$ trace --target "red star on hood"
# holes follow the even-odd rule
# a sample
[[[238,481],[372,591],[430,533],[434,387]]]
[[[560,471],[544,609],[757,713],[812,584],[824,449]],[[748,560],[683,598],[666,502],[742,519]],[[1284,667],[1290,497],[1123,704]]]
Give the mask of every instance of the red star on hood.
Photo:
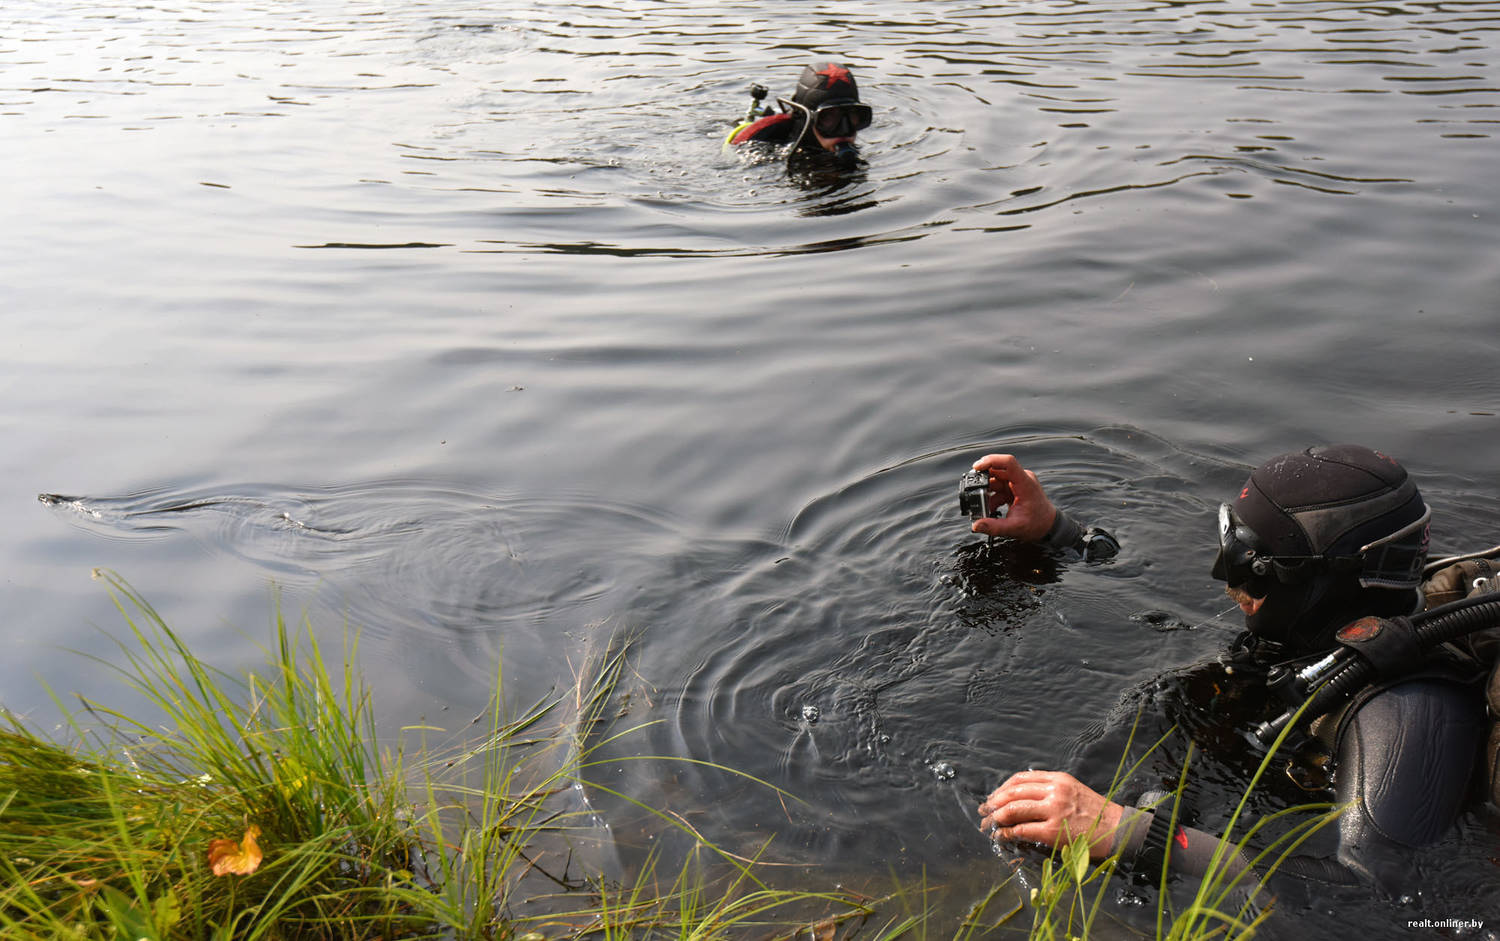
[[[839,84],[853,84],[852,76],[847,68],[830,63],[823,69],[815,73],[827,77],[827,87],[830,91]]]

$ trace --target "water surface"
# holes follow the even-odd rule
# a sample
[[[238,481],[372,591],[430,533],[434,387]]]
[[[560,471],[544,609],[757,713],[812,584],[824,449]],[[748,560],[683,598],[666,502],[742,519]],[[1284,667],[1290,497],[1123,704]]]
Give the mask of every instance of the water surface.
[[[1358,440],[1397,455],[1421,478],[1441,551],[1497,543],[1500,383],[1495,380],[1500,102],[1496,3],[979,2],[499,4],[73,4],[16,0],[0,16],[0,282],[4,301],[0,489],[6,507],[3,701],[47,722],[43,685],[104,695],[108,673],[66,650],[107,655],[120,619],[88,571],[109,566],[137,586],[193,644],[233,671],[254,665],[275,598],[333,639],[354,628],[387,727],[473,714],[490,696],[498,660],[517,703],[566,685],[587,654],[615,635],[636,639],[630,720],[658,721],[633,748],[733,765],[797,794],[802,804],[700,769],[620,766],[638,797],[683,813],[709,836],[750,847],[773,835],[772,857],[870,883],[930,871],[978,892],[1004,868],[971,824],[977,794],[1029,764],[1092,773],[1131,688],[1212,654],[1238,630],[1207,572],[1214,508],[1264,456],[1326,440]],[[831,178],[719,150],[753,80],[786,94],[805,61],[845,59],[877,113],[858,172]],[[987,450],[1019,452],[1062,505],[1118,534],[1126,549],[1112,564],[1059,566],[1026,550],[988,551],[955,513],[954,480]],[[1490,884],[1494,821],[1480,816],[1413,869],[1439,918]],[[1391,909],[1333,899],[1332,937],[1353,919],[1378,936],[1394,923]],[[1209,797],[1226,797],[1233,774],[1208,765]],[[628,861],[631,821],[616,821]]]

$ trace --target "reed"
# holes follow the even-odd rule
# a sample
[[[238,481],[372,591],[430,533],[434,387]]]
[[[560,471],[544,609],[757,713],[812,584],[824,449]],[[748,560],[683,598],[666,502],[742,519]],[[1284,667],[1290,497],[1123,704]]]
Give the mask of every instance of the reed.
[[[671,878],[662,877],[654,860],[627,889],[613,886],[598,872],[579,877],[549,872],[541,855],[588,825],[560,797],[580,784],[594,751],[632,730],[599,735],[625,657],[623,644],[582,668],[573,690],[509,714],[498,681],[481,740],[448,747],[423,747],[410,765],[400,750],[380,752],[369,690],[352,667],[358,651],[349,645],[335,668],[307,626],[294,632],[277,611],[266,668],[239,681],[199,659],[146,600],[115,575],[99,572],[127,626],[110,666],[156,713],[151,722],[82,696],[76,709],[54,696],[67,719],[60,741],[40,735],[9,712],[0,716],[0,934],[7,938],[398,938],[519,939],[663,936],[718,938],[741,931],[791,935],[815,918],[830,925],[868,916],[870,907],[850,893],[778,890],[759,880],[756,859],[743,860],[693,835],[703,853],[726,866],[686,864]],[[556,884],[551,896],[534,890],[546,879]],[[442,730],[418,728],[402,731],[421,737]],[[687,825],[660,813],[663,827]],[[709,868],[731,875],[709,881]]]
[[[1156,885],[1155,926],[1149,937],[1170,941],[1249,940],[1272,915],[1275,900],[1268,898],[1266,880],[1316,832],[1336,820],[1343,809],[1328,803],[1311,803],[1287,808],[1264,817],[1236,837],[1235,832],[1251,796],[1294,726],[1295,720],[1282,731],[1257,766],[1230,817],[1205,873],[1185,889],[1190,898],[1179,910],[1174,904],[1170,845],[1159,872],[1148,874]],[[1035,941],[1090,938],[1112,880],[1124,864],[1118,852],[1092,864],[1088,850],[1095,832],[1091,831],[1057,847],[1042,863],[1039,885],[1032,891],[1033,922],[1029,937]],[[1171,828],[1176,828],[1193,755],[1189,745],[1175,789],[1155,804],[1155,813],[1169,812]],[[1127,770],[1123,756],[1105,798],[1112,800],[1121,786],[1171,734],[1170,730]],[[1249,868],[1235,872],[1231,862],[1241,854],[1252,862]],[[1266,842],[1267,831],[1291,821],[1289,828]],[[1129,755],[1134,738],[1134,727],[1124,753]]]
[[[355,651],[346,650],[342,670],[332,670],[311,634],[297,642],[278,613],[266,671],[241,682],[216,671],[193,654],[147,602],[115,576],[102,574],[129,629],[113,668],[158,712],[163,724],[151,724],[84,697],[79,711],[66,709],[69,734],[65,743],[45,739],[7,713],[0,748],[0,924],[10,935],[248,938],[299,936],[397,937],[424,929],[424,913],[390,887],[411,878],[412,845],[403,769],[377,755],[369,695],[350,665]]]
[[[334,667],[305,623],[293,631],[277,611],[265,668],[240,681],[201,661],[148,603],[116,575],[99,572],[127,625],[112,667],[158,714],[150,722],[80,697],[59,737],[43,737],[8,712],[0,716],[0,935],[7,938],[284,939],[436,938],[541,941],[656,939],[715,941],[732,937],[925,941],[930,930],[968,941],[1006,929],[1023,910],[998,883],[954,928],[934,925],[930,885],[898,886],[883,899],[835,889],[777,887],[763,877],[762,847],[747,858],[714,845],[677,816],[641,807],[666,828],[683,830],[697,849],[672,866],[653,854],[629,884],[613,883],[601,872],[572,873],[566,847],[591,824],[565,799],[600,765],[595,752],[635,730],[612,730],[606,710],[623,671],[625,644],[616,645],[582,667],[570,691],[507,713],[499,681],[479,741],[430,747],[431,727],[402,730],[419,741],[418,758],[409,763],[400,747],[381,751],[369,691],[353,666],[358,650],[348,644]],[[1118,858],[1090,865],[1086,840],[1061,847],[1045,862],[1030,901],[1032,938],[1088,938],[1096,923]],[[1218,866],[1180,914],[1162,891],[1158,938],[1241,937],[1254,932],[1266,913],[1231,904],[1247,891]],[[1311,831],[1304,824],[1260,853],[1256,866],[1269,871]],[[679,757],[650,756],[637,760],[693,762]],[[1129,775],[1122,758],[1116,783]]]

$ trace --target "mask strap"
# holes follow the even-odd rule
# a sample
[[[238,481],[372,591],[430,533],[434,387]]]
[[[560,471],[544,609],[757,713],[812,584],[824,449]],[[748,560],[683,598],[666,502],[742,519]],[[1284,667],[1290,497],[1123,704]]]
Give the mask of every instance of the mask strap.
[[[1365,545],[1360,548],[1359,554],[1363,555],[1373,549],[1386,546],[1386,545],[1416,532],[1427,525],[1430,519],[1431,511],[1430,507],[1424,507],[1424,512],[1421,517],[1399,530]]]
[[[1420,547],[1414,548],[1410,545],[1397,545],[1396,543],[1425,530],[1431,515],[1431,507],[1424,507],[1424,512],[1417,520],[1388,535],[1361,547],[1359,554],[1362,560],[1360,583],[1362,587],[1415,588],[1421,579],[1427,544],[1426,535],[1422,537]]]

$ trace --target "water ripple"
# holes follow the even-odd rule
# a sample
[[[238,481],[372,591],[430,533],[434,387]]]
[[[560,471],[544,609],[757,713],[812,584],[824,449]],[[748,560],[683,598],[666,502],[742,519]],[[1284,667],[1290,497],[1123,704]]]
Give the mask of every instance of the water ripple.
[[[970,534],[955,510],[950,479],[978,454],[971,443],[927,454],[850,482],[805,506],[779,540],[737,547],[698,545],[693,556],[694,576],[673,594],[693,602],[641,612],[653,630],[643,638],[648,681],[670,722],[652,731],[656,753],[686,754],[760,775],[812,804],[794,806],[756,795],[706,769],[676,771],[673,784],[700,795],[700,806],[727,806],[729,798],[702,799],[727,790],[735,795],[725,826],[756,820],[779,831],[777,859],[896,859],[908,851],[904,835],[873,833],[862,821],[882,818],[893,798],[908,802],[904,833],[919,832],[960,854],[970,831],[956,813],[1004,775],[1053,750],[1059,728],[1084,728],[1109,707],[1121,678],[1103,656],[1094,664],[1086,651],[1125,647],[1158,648],[1165,635],[1183,652],[1222,642],[1224,630],[1162,632],[1160,573],[1144,561],[1176,526],[1210,528],[1211,504],[1190,496],[1209,480],[1239,478],[1243,467],[1184,451],[1133,428],[1106,428],[1065,437],[1014,431],[996,434],[997,446],[1021,450],[1049,468],[1048,489],[1085,519],[1149,519],[1150,532],[1130,527],[1126,554],[1106,566],[1062,565],[1034,547],[986,543]],[[1205,620],[1197,615],[1173,622],[1196,628]],[[1150,560],[1171,569],[1173,551]],[[1057,657],[1074,643],[1083,657]]]
[[[997,232],[1025,227],[996,225],[984,216],[1059,212],[1073,204],[1153,189],[1201,187],[1213,171],[1162,177],[1149,170],[1191,159],[1207,134],[1220,139],[1211,156],[1275,152],[1307,137],[1303,129],[1276,119],[1246,138],[1232,124],[1263,115],[1266,97],[1293,94],[1342,99],[1396,93],[1415,100],[1381,119],[1432,128],[1434,144],[1487,138],[1494,120],[1444,113],[1452,102],[1493,108],[1497,89],[1480,63],[1500,15],[1487,5],[1307,3],[1290,12],[1265,5],[1210,1],[1190,4],[936,4],[918,11],[846,11],[837,24],[770,31],[767,11],[754,4],[683,4],[643,11],[564,3],[493,21],[409,7],[393,11],[355,3],[337,25],[279,4],[232,10],[216,5],[58,19],[24,3],[13,14],[27,47],[0,51],[0,58],[36,63],[9,76],[0,96],[6,111],[66,129],[85,118],[146,132],[176,121],[191,135],[230,119],[284,124],[276,136],[294,140],[334,121],[388,171],[353,175],[412,193],[505,196],[498,220],[487,210],[466,209],[468,238],[370,238],[369,227],[412,226],[397,207],[297,244],[332,247],[438,247],[459,250],[698,258],[852,250],[938,235],[951,226]],[[787,174],[779,162],[741,162],[718,151],[751,79],[785,90],[803,61],[822,55],[847,56],[878,116],[864,144],[867,165],[855,179],[809,179]],[[939,201],[946,180],[1003,193],[1044,188],[1050,197],[1015,207],[984,200]],[[389,113],[434,107],[445,114],[421,136],[390,137]],[[565,239],[537,225],[536,213],[556,201],[574,216]],[[1349,195],[1348,188],[1311,182],[1300,169],[1274,181],[1330,195]],[[1417,179],[1419,166],[1408,161],[1388,173],[1364,174],[1366,185]],[[1086,130],[1094,150],[1115,151],[1125,158],[1101,162],[1075,150],[1070,138]],[[1298,153],[1297,160],[1339,161],[1336,142],[1324,140],[1322,154]],[[825,226],[787,236],[787,217]],[[1144,146],[1158,158],[1147,164],[1124,155]],[[667,243],[650,233],[665,223],[676,232]],[[747,47],[732,57],[724,51],[734,37]],[[599,171],[611,172],[607,185],[588,185]],[[579,239],[577,229],[613,235]],[[398,164],[426,162],[420,173]]]

